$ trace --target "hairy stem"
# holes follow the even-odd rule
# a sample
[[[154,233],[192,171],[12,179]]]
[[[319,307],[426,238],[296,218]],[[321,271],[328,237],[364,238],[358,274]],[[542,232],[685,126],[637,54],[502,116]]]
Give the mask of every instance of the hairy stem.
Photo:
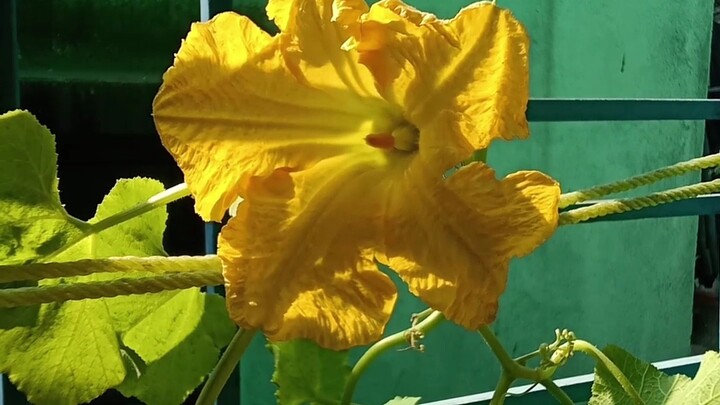
[[[582,352],[596,360],[596,361],[606,367],[632,400],[635,405],[644,405],[644,402],[641,398],[638,393],[621,370],[603,353],[593,345],[588,342],[581,340],[574,340],[574,350]]]
[[[241,358],[256,332],[256,329],[239,329],[229,344],[216,366],[211,373],[196,402],[196,405],[211,405],[215,403],[227,381]]]
[[[432,311],[426,318],[413,327],[384,338],[373,345],[366,351],[353,368],[344,390],[341,405],[350,405],[355,388],[360,378],[372,362],[382,354],[394,347],[407,343],[408,340],[407,335],[412,331],[422,332],[423,334],[427,334],[444,320],[444,316],[438,311]],[[418,319],[430,311],[427,310],[418,315]]]

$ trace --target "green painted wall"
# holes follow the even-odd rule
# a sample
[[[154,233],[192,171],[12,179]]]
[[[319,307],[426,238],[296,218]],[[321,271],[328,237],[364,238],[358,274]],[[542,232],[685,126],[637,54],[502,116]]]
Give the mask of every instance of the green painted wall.
[[[494,329],[513,355],[534,350],[540,342],[551,340],[555,327],[574,329],[578,335],[600,345],[615,341],[650,361],[689,355],[696,219],[686,218],[585,225],[560,229],[552,240],[528,258],[513,263],[510,280]],[[149,106],[160,79],[191,22],[199,17],[197,2],[112,0],[102,4],[85,0],[21,0],[19,7],[20,75],[23,80],[23,98],[52,130],[72,136],[115,137],[156,142]],[[527,26],[532,39],[531,78],[532,97],[706,97],[712,0],[689,0],[681,5],[671,0],[610,0],[599,2],[568,0],[498,0],[500,5],[510,7]],[[702,152],[702,123],[662,123],[533,124],[531,141],[496,144],[490,152],[490,162],[501,173],[530,168],[543,170],[560,180],[566,191],[620,178],[698,155]],[[393,352],[378,361],[360,383],[357,402],[376,405],[395,395],[417,395],[432,400],[491,390],[499,370],[479,336],[446,323],[426,339],[427,353]],[[271,378],[272,360],[258,338],[242,364],[242,405],[266,405],[274,402]],[[409,315],[424,306],[404,293],[388,333],[408,327]],[[466,2],[454,0],[416,0],[412,4],[449,18]],[[233,0],[233,8],[257,15],[262,8],[262,0]],[[564,376],[589,371],[589,362],[576,359],[560,374]],[[665,182],[657,187],[667,187],[689,182],[693,177]]]
[[[572,329],[580,336],[599,345],[615,342],[651,361],[689,355],[692,312],[693,275],[697,221],[694,217],[578,226],[560,229],[550,242],[528,258],[513,263],[508,290],[502,300],[499,318],[493,327],[507,348],[517,355],[536,349],[539,342],[552,340],[555,327]],[[531,37],[531,95],[535,97],[706,97],[712,0],[693,0],[681,6],[670,0],[616,0],[600,2],[499,0],[500,5],[511,8],[527,26]],[[523,168],[541,169],[560,180],[565,191],[614,180],[701,154],[703,124],[690,122],[666,123],[594,123],[532,124],[531,141],[500,144],[491,149],[489,161],[502,173]],[[499,369],[478,335],[446,324],[426,339],[427,353],[394,352],[379,360],[361,380],[356,398],[359,403],[378,404],[396,395],[415,395],[431,401],[493,389]],[[273,386],[267,382],[271,367],[270,358],[259,338],[243,362],[242,405],[272,404]],[[408,326],[409,315],[423,306],[405,293],[387,332],[393,332]],[[466,1],[417,0],[411,4],[450,18]],[[590,363],[577,358],[561,372],[561,376],[590,372]],[[695,179],[687,178],[662,183],[660,187],[676,186]]]

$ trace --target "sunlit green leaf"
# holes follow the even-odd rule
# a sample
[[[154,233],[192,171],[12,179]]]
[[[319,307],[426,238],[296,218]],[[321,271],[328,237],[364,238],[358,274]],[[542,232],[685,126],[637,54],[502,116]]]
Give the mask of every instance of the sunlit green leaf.
[[[0,115],[0,213],[0,264],[20,262],[33,259],[51,252],[70,241],[82,236],[83,223],[69,216],[61,204],[58,191],[57,166],[54,138],[51,133],[26,111],[13,111]]]
[[[279,387],[276,394],[279,405],[329,404],[338,402],[341,398],[343,391],[351,370],[348,364],[348,351],[334,351],[322,348],[307,340],[294,340],[289,342],[275,343],[270,344],[275,360],[275,371],[273,375],[273,382]]]
[[[623,372],[642,398],[646,405],[684,405],[720,403],[720,355],[716,352],[711,351],[706,353],[703,358],[697,374],[693,379],[683,375],[668,375],[660,371],[655,367],[634,357],[622,349],[615,346],[610,346],[602,350]],[[602,367],[596,367],[596,373],[589,405],[610,405],[629,404],[633,403],[629,396],[606,368]]]
[[[150,405],[179,404],[204,378],[217,360],[220,349],[228,343],[234,331],[221,298],[216,296],[205,296],[196,288],[180,291],[69,302],[0,311],[0,372],[7,373],[11,381],[35,404],[76,404],[90,401],[111,387],[117,387],[127,395],[134,395]],[[139,178],[119,181],[100,205],[94,218],[87,223],[71,218],[60,204],[57,191],[56,162],[52,135],[27,112],[14,112],[0,117],[0,209],[12,215],[2,217],[0,225],[0,247],[8,240],[14,243],[10,248],[0,249],[0,263],[36,262],[70,242],[80,242],[52,257],[52,261],[63,262],[128,255],[137,256],[164,256],[162,240],[167,214],[165,209],[156,209],[100,233],[89,235],[90,224],[134,206],[163,190],[163,185],[153,180]],[[107,280],[130,275],[149,276],[149,272],[137,271],[130,273],[98,273],[85,276],[40,280],[39,285]]]
[[[190,322],[194,319],[179,319],[168,329],[163,329],[168,320],[173,320],[171,314],[155,315],[147,318],[128,333],[124,342],[132,347],[137,348],[138,352],[133,352],[137,357],[130,356],[125,360],[131,362],[126,379],[117,389],[126,396],[133,396],[148,404],[164,404],[173,405],[181,403],[204,379],[217,362],[219,350],[229,342],[234,332],[226,312],[224,299],[216,295],[199,295],[187,289],[174,298],[189,305],[187,309],[189,313],[195,312],[204,314],[197,325]],[[164,330],[172,335],[165,342],[157,339],[156,344],[144,341],[148,336],[157,338],[159,330]],[[193,330],[173,347],[173,337],[177,338],[183,330]],[[163,325],[154,324],[154,320],[160,320]]]

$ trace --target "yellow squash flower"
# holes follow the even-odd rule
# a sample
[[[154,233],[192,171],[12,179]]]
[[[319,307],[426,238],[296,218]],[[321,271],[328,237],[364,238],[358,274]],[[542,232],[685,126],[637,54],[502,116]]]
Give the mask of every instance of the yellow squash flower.
[[[384,0],[369,7],[361,0],[270,0],[266,11],[282,32],[272,37],[245,17],[231,12],[219,14],[209,22],[192,24],[154,102],[154,119],[163,143],[175,158],[196,201],[196,210],[204,220],[220,221],[236,199],[245,199],[219,235],[219,254],[223,262],[230,316],[243,328],[259,328],[273,341],[308,338],[329,349],[343,349],[376,341],[382,334],[396,301],[396,286],[376,267],[376,260],[391,267],[418,297],[456,323],[472,330],[493,321],[507,279],[509,259],[530,253],[556,230],[559,185],[546,175],[532,171],[515,172],[500,181],[483,161],[467,164],[448,177],[446,172],[499,138],[508,140],[529,135],[525,115],[528,98],[528,37],[511,13],[486,2],[465,7],[453,20],[442,20],[394,0]]]

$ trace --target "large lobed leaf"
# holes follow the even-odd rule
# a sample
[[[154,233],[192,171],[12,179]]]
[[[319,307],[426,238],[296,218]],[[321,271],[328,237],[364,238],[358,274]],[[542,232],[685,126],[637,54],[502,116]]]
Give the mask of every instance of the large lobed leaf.
[[[668,375],[662,372],[652,365],[636,358],[617,346],[608,346],[603,351],[622,371],[636,390],[646,405],[679,405],[712,404],[720,403],[720,354],[711,350],[704,355],[699,369],[694,379],[681,375]],[[592,387],[592,397],[588,403],[590,405],[615,405],[634,404],[631,399],[609,371],[605,367],[599,366],[596,369],[595,380]]]
[[[234,328],[228,319],[222,298],[203,294],[197,288],[152,294],[48,304],[0,311],[0,371],[8,374],[11,381],[35,404],[76,404],[90,401],[114,386],[126,396],[134,396],[149,404],[178,404],[202,382],[217,360],[220,349],[230,341]],[[27,111],[15,111],[0,116],[0,221],[0,264],[46,261],[47,256],[59,251],[50,260],[60,262],[117,256],[165,256],[161,241],[168,213],[163,209],[157,209],[97,234],[92,233],[91,224],[142,202],[164,189],[156,180],[137,178],[119,181],[98,207],[96,215],[88,223],[72,218],[60,203],[58,190],[53,136]],[[40,285],[105,280],[132,275],[147,276],[147,271],[120,274],[112,273],[39,281]]]

